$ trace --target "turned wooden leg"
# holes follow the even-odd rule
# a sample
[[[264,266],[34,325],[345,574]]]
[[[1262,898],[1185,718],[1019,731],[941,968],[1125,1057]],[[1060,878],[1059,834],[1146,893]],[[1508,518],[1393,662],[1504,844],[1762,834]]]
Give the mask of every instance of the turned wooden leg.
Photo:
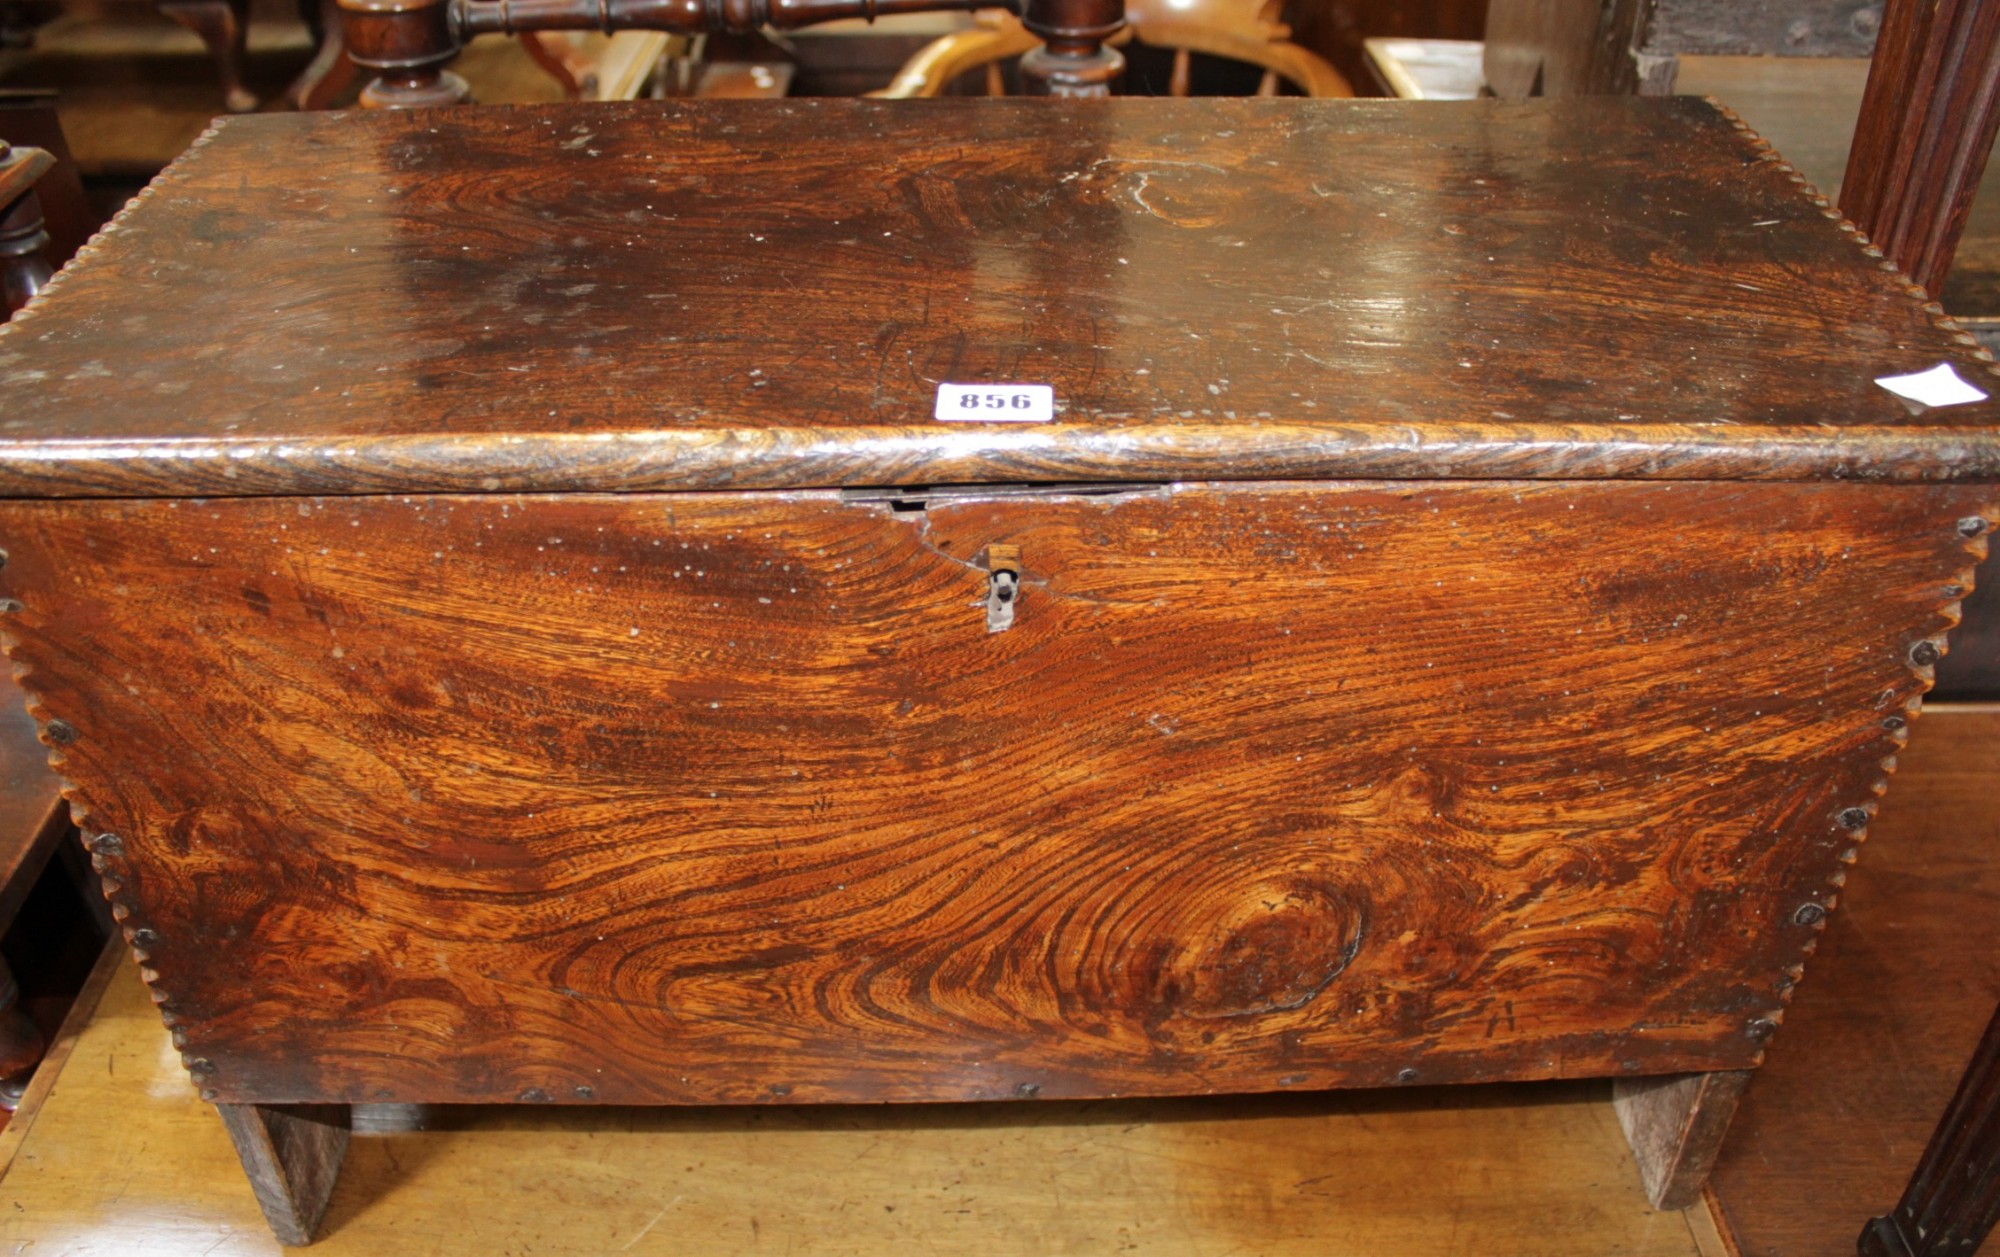
[[[1614,1084],[1614,1106],[1637,1163],[1651,1203],[1659,1210],[1680,1210],[1697,1202],[1737,1103],[1750,1076],[1749,1071],[1720,1071],[1704,1073],[1620,1080]]]
[[[517,38],[532,60],[559,85],[566,99],[579,100],[596,90],[596,76],[594,66],[588,58],[577,55],[571,45],[558,34],[548,35],[532,31],[521,33]]]
[[[470,102],[470,91],[464,79],[444,68],[460,50],[460,34],[453,24],[450,0],[338,0],[344,24],[347,54],[358,68],[375,75],[359,96],[363,108],[386,109],[427,107]]]
[[[243,84],[243,70],[248,14],[248,0],[159,0],[160,11],[200,37],[215,61],[223,89],[227,109],[233,113],[245,113],[257,109],[258,100]]]
[[[359,71],[348,54],[343,15],[335,0],[320,0],[317,12],[317,48],[314,58],[292,83],[286,94],[294,107],[300,110],[315,110],[328,108],[354,83]]]
[[[1110,94],[1110,86],[1125,69],[1122,55],[1104,42],[1125,27],[1124,0],[1027,0],[1021,22],[1045,43],[1021,57],[1020,66],[1024,95],[1070,97],[1102,97]]]
[[[45,150],[12,148],[0,140],[0,187],[24,187],[9,200],[6,192],[0,190],[0,322],[13,315],[47,284],[53,273],[44,251],[49,241],[39,198],[29,185],[53,164],[53,159]]]
[[[1895,1211],[1871,1220],[1857,1244],[1862,1257],[1970,1257],[2000,1222],[2000,1011],[1996,1013]]]
[[[18,1006],[19,992],[18,986],[4,959],[0,959],[0,1109],[12,1111],[20,1094],[20,1081],[30,1074],[42,1056],[45,1045],[39,1030]]]
[[[281,1244],[296,1246],[309,1244],[322,1217],[347,1148],[349,1137],[349,1111],[346,1105],[267,1106],[244,1104],[217,1104],[218,1108],[268,1223]]]

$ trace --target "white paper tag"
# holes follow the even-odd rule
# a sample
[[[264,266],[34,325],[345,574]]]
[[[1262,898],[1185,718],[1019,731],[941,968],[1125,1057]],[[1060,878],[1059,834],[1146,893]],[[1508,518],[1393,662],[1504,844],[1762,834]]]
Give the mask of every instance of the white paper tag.
[[[1049,422],[1054,418],[1053,387],[1040,384],[974,384],[942,383],[938,386],[934,415],[939,422],[998,422],[1031,423]]]
[[[1930,407],[1941,407],[1987,400],[1988,394],[1960,377],[1950,363],[1942,363],[1930,370],[1910,374],[1877,378],[1875,382],[1882,387],[1908,400]]]

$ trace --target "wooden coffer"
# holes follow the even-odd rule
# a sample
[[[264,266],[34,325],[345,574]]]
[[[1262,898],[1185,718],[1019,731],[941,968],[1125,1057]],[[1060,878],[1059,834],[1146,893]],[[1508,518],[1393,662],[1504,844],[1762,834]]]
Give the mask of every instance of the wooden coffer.
[[[0,520],[8,650],[135,954],[202,1094],[231,1105],[369,1101],[678,1104],[1085,1097],[1737,1070],[1758,1062],[1865,832],[2000,509],[2000,409],[1910,404],[1875,381],[1948,364],[1981,392],[2000,389],[1991,361],[1741,124],[1709,102],[1686,100],[1427,104],[1291,101],[686,104],[241,118],[217,124],[0,337]],[[939,421],[939,384],[1050,385],[1052,422]]]

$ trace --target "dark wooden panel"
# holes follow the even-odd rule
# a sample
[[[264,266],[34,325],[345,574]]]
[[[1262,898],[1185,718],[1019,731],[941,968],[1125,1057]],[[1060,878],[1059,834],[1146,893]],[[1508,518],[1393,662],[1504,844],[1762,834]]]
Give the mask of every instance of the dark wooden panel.
[[[1255,443],[1344,445],[1349,424],[1406,470],[1360,460],[1332,475],[1641,475],[1681,437],[1739,445],[1774,427],[1805,450],[1746,453],[1799,474],[1994,474],[1996,402],[1911,415],[1872,378],[1949,361],[1990,382],[1989,366],[1795,184],[1782,164],[1703,101],[1341,102],[1236,101],[1078,103],[714,102],[230,120],[163,178],[25,319],[1,331],[0,491],[218,494],[497,487],[654,487],[686,456],[695,466],[675,487],[842,483],[965,472],[1102,476],[1128,429],[1139,448],[1125,479],[1162,475],[1142,455],[1172,444],[1187,477]],[[1062,422],[1034,432],[944,432],[930,417],[936,383],[946,379],[1040,381],[1055,386]],[[1915,467],[1887,448],[1812,449],[1843,426],[1910,431]],[[1468,431],[1491,447],[1471,473],[1448,457]],[[601,483],[550,482],[574,453]],[[679,438],[647,468],[626,465],[662,433]],[[1327,474],[1253,459],[1254,475]],[[513,435],[574,437],[578,451]],[[927,451],[980,448],[985,462]]]
[[[936,499],[923,511],[829,494],[6,504],[11,645],[81,800],[109,886],[201,1084],[221,1100],[819,1101],[1194,1092],[1740,1068],[1755,1062],[1835,890],[1975,552],[1980,489],[1612,484],[1172,488],[1114,494]],[[1017,545],[1025,579],[1014,628],[987,633],[981,554]]]
[[[1898,1201],[2000,995],[2000,810],[1993,806],[1993,784],[2000,779],[2000,709],[1938,708],[1927,713],[1902,762],[1846,894],[1766,1063],[1748,1089],[1712,1180],[1718,1205],[1745,1257],[1814,1257],[1851,1251],[1865,1219]]]

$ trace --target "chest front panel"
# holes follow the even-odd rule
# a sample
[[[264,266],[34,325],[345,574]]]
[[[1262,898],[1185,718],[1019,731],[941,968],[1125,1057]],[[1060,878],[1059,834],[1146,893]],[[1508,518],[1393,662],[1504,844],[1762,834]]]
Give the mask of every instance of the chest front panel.
[[[1942,632],[1981,544],[1958,524],[1991,508],[1981,488],[1611,483],[1243,485],[861,501],[831,493],[4,503],[10,646],[196,1079],[222,1100],[718,1102],[1080,1096],[1737,1068],[1755,1062],[1928,675],[1920,646]],[[991,569],[1019,553],[1012,626],[989,631]]]

